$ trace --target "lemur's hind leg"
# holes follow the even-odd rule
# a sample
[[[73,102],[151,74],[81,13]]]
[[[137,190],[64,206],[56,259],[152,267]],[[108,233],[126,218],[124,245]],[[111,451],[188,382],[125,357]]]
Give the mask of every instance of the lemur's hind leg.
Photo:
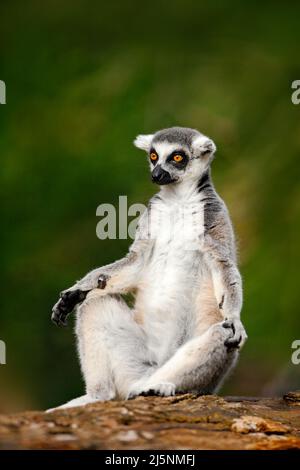
[[[96,289],[89,293],[84,301],[77,311],[76,333],[78,342],[78,351],[83,375],[86,387],[86,395],[67,403],[61,407],[78,406],[92,402],[109,400],[115,398],[126,398],[132,384],[142,377],[152,372],[153,366],[146,346],[147,342],[143,328],[135,322],[132,311],[121,297],[116,295],[104,295],[100,290]]]
[[[235,348],[227,348],[226,343],[235,333],[228,322],[221,322],[213,325],[203,334],[190,340],[179,348],[176,352],[169,360],[146,379],[142,379],[136,382],[131,389],[128,397],[131,398],[137,395],[157,394],[160,395],[172,395],[178,392],[195,392],[205,394],[213,393],[220,385],[229,371],[234,365],[238,356],[238,350]]]
[[[119,295],[99,295],[99,290],[93,290],[79,309],[77,320],[77,333],[80,359],[83,373],[85,380],[87,393],[94,397],[103,397],[109,399],[116,397],[125,398],[132,383],[153,370],[151,359],[147,347],[146,335],[142,327],[135,321],[133,312]]]

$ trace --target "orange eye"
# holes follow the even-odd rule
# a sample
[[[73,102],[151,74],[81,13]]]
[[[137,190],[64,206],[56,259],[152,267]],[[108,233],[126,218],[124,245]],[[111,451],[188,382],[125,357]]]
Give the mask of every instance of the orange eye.
[[[150,155],[150,159],[152,162],[157,161],[158,157],[156,153],[154,152],[153,151]]]
[[[178,154],[179,155],[175,155],[174,154],[173,159],[176,163],[182,162],[183,161],[183,157],[182,156]]]

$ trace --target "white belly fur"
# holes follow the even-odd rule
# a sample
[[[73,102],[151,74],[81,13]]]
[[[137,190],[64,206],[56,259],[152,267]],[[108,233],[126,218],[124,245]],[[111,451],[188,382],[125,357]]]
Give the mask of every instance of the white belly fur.
[[[158,363],[162,363],[172,355],[178,347],[194,335],[196,330],[207,329],[207,320],[203,319],[204,310],[201,314],[201,291],[206,299],[205,306],[211,309],[215,307],[215,299],[209,299],[212,295],[211,283],[208,278],[208,271],[203,261],[203,257],[200,250],[201,244],[199,238],[203,232],[203,212],[197,203],[198,212],[193,219],[197,221],[197,227],[187,219],[183,220],[178,213],[178,209],[174,208],[173,212],[172,229],[170,234],[170,220],[165,215],[158,217],[157,213],[152,216],[151,221],[152,238],[154,239],[153,248],[147,270],[141,277],[137,294],[135,307],[137,313],[137,317],[141,319],[148,337],[149,347],[153,352]]]

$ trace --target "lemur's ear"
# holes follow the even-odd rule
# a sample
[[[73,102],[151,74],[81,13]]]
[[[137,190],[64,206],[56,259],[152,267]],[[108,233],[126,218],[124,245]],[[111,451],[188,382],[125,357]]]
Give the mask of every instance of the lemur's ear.
[[[195,157],[208,156],[212,156],[216,151],[216,146],[214,142],[209,138],[203,135],[199,135],[201,136],[196,137],[193,142],[192,145]]]
[[[150,135],[138,135],[134,141],[134,145],[138,148],[146,151],[149,152],[151,147],[151,143],[153,138],[153,134],[148,134]]]

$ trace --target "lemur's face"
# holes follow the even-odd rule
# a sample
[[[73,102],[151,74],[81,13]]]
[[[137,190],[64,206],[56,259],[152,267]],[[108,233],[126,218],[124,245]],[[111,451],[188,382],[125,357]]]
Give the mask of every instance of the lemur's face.
[[[175,127],[163,130],[151,135],[141,135],[136,138],[135,143],[137,147],[147,151],[150,165],[152,181],[160,185],[175,184],[185,181],[200,178],[202,173],[207,169],[212,159],[216,148],[213,142],[208,138],[197,131],[192,129]]]

